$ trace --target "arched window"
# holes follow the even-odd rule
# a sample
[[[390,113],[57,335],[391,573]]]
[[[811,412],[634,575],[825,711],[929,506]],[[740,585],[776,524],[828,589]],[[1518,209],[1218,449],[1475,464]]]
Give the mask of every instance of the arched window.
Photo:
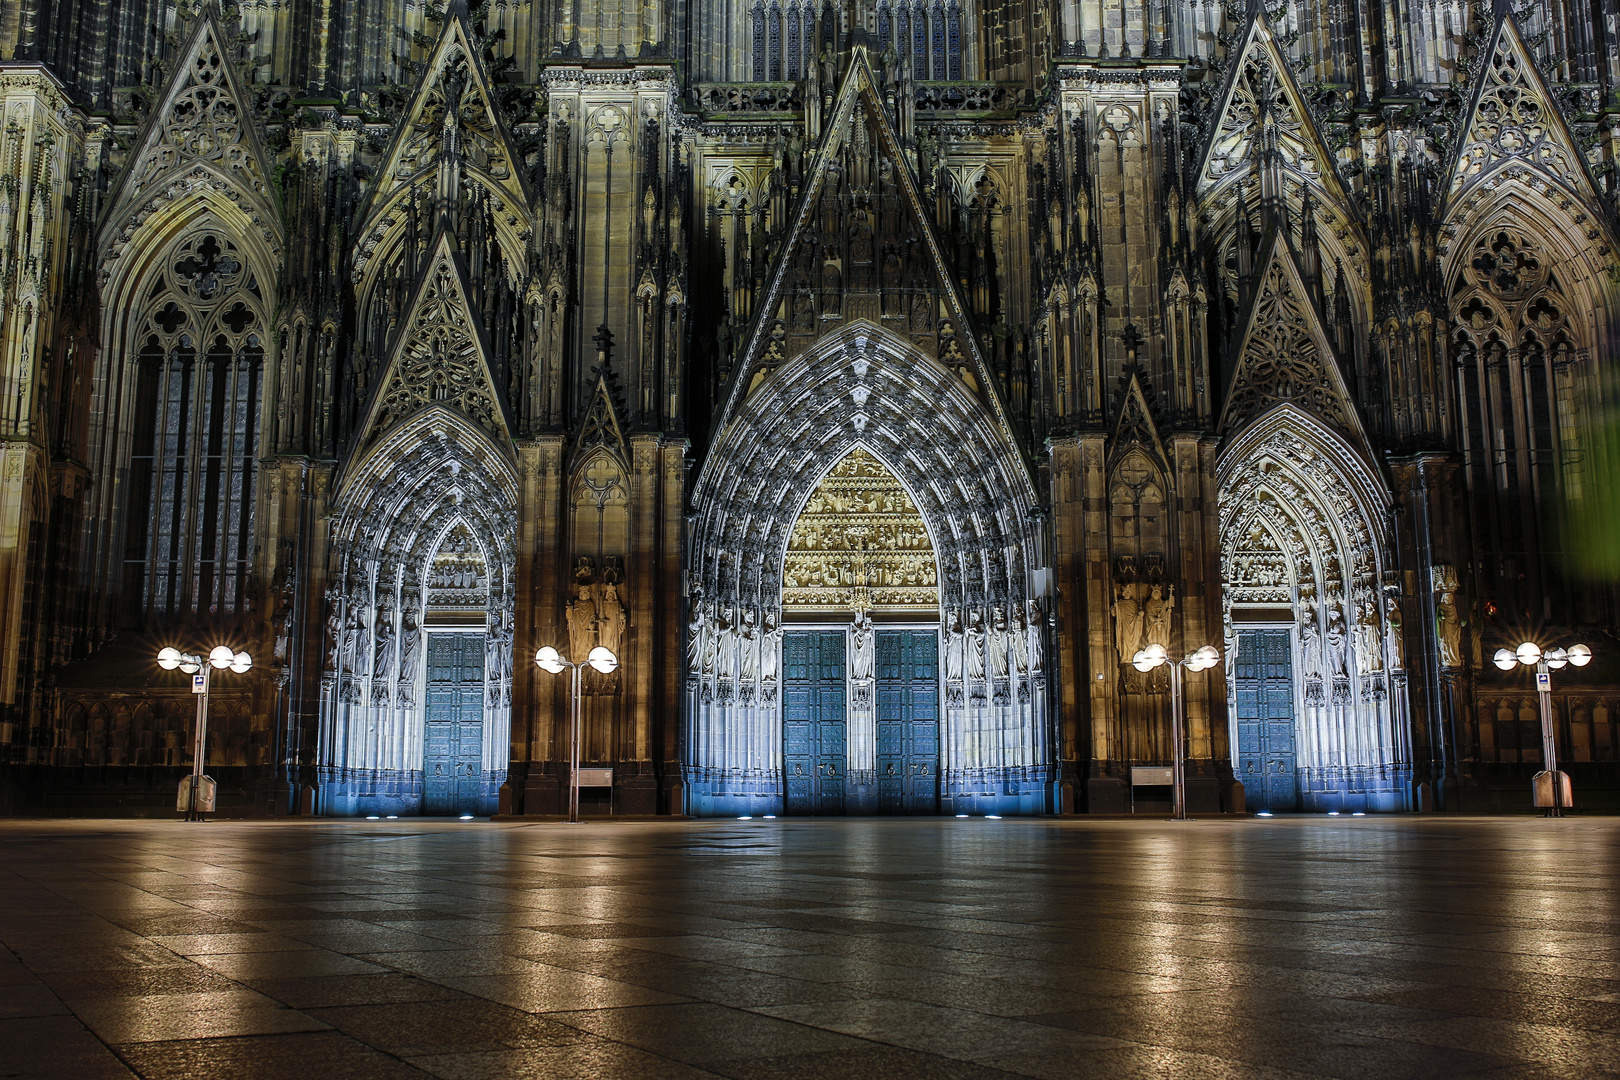
[[[196,615],[222,617],[241,611],[251,551],[263,349],[263,295],[235,245],[218,230],[205,227],[188,231],[167,253],[146,296],[145,315],[135,323],[131,345],[137,355],[125,542],[124,594],[128,621],[166,623]]]

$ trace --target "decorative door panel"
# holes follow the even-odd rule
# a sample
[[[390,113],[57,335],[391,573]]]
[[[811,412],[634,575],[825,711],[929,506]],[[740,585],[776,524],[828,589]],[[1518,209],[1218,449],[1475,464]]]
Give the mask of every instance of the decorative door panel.
[[[845,703],[845,634],[841,631],[786,632],[783,640],[785,813],[807,815],[838,815],[843,813],[847,765],[847,727]]]
[[[1296,740],[1291,654],[1292,631],[1285,629],[1241,631],[1234,676],[1236,707],[1237,747],[1236,763],[1237,777],[1244,785],[1246,805],[1252,810],[1291,811],[1297,809]]]
[[[933,814],[938,812],[939,731],[937,633],[932,631],[895,630],[876,633],[877,757],[878,811],[890,814]]]
[[[423,814],[446,815],[477,811],[482,787],[482,757],[485,639],[483,634],[432,633],[428,634],[424,764]]]

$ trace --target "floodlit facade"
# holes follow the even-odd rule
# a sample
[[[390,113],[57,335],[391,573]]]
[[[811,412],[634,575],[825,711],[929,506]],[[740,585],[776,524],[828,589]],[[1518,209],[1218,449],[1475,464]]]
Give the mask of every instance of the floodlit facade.
[[[0,805],[13,808],[162,806],[191,759],[189,688],[152,661],[163,644],[250,650],[251,673],[216,677],[209,762],[226,806],[257,814],[556,814],[566,805],[571,739],[568,680],[536,669],[536,648],[617,653],[617,671],[584,673],[580,746],[586,812],[628,815],[1163,813],[1172,751],[1169,672],[1131,665],[1143,646],[1220,647],[1224,663],[1186,679],[1187,800],[1193,812],[1526,808],[1542,750],[1534,685],[1488,662],[1500,645],[1590,643],[1599,662],[1555,675],[1554,718],[1580,806],[1620,802],[1617,590],[1573,571],[1566,511],[1617,481],[1596,437],[1614,404],[1620,273],[1615,209],[1620,25],[1596,5],[1070,2],[807,0],[203,3],[20,0],[0,15]]]

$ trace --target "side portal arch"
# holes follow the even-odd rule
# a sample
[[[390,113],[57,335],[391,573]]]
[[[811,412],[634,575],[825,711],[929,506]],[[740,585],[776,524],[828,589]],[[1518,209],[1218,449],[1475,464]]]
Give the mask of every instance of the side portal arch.
[[[1302,410],[1284,403],[1261,417],[1224,446],[1217,466],[1224,618],[1234,770],[1252,809],[1404,811],[1411,803],[1411,758],[1405,670],[1396,597],[1385,586],[1394,581],[1388,522],[1391,497],[1376,471],[1337,434]]]

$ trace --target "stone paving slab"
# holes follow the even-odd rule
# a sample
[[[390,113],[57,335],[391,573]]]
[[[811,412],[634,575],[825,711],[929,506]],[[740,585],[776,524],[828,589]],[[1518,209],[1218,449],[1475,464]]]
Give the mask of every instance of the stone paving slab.
[[[1542,1080],[1620,1076],[1620,819],[1310,818],[1202,822],[938,819],[550,823],[414,821],[160,822],[0,821],[0,1076],[42,1078],[445,1080],[783,1080],[787,1078],[1215,1080]]]

